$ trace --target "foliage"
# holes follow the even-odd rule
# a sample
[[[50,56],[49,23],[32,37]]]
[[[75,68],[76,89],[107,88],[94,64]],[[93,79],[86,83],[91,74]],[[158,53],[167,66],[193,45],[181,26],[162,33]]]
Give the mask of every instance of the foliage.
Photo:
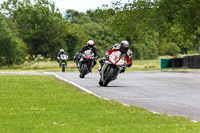
[[[28,0],[24,0],[26,1],[19,1],[14,3],[16,8],[12,9],[12,15],[7,18],[11,18],[12,22],[16,24],[20,34],[19,36],[27,43],[28,47],[28,52],[31,56],[40,54],[44,56],[45,57],[49,57],[53,59],[55,59],[56,56],[59,50],[59,49],[64,48],[63,49],[67,50],[66,37],[68,33],[70,25],[68,23],[56,9],[54,4],[49,2],[46,0],[38,0],[33,4]],[[8,3],[4,3],[4,8],[10,11],[11,10],[9,5],[11,5],[11,1],[6,2]]]
[[[16,37],[15,32],[10,29],[9,28],[5,20],[5,17],[4,19],[0,13],[0,52],[0,65],[6,65],[19,64],[24,62],[25,56],[26,45],[20,38]]]
[[[67,25],[71,28],[69,28],[65,38],[66,45],[68,49],[67,52],[68,56],[69,54],[69,59],[72,60],[73,60],[73,58],[76,52],[78,52],[85,43],[86,45],[87,40],[87,36],[85,35],[83,31],[85,30],[80,26],[76,24],[69,24]]]
[[[133,54],[134,52],[133,57],[133,59],[141,59],[143,60],[156,59],[158,55],[158,52],[156,47],[155,44],[149,43],[134,43],[132,47],[133,49]]]
[[[163,42],[160,47],[159,52],[160,55],[167,55],[176,56],[180,53],[180,49],[175,43],[169,42]]]
[[[85,30],[85,32],[88,36],[88,39],[94,40],[95,44],[95,45],[98,49],[100,55],[103,56],[104,56],[105,51],[111,48],[115,43],[119,43],[119,38],[116,37],[114,32],[107,26],[102,24],[94,23],[96,22],[92,22],[84,25],[83,26]]]
[[[39,55],[41,55],[47,58],[55,59],[59,49],[63,48],[69,55],[69,59],[72,60],[75,53],[79,51],[82,46],[90,39],[94,40],[95,44],[101,56],[103,56],[104,52],[117,43],[123,40],[129,41],[133,53],[134,59],[154,59],[158,57],[158,55],[163,55],[170,54],[168,55],[186,54],[193,51],[198,51],[200,44],[200,12],[199,8],[200,4],[197,0],[133,0],[123,4],[119,1],[112,2],[111,5],[104,5],[100,8],[93,10],[89,10],[85,13],[80,12],[70,9],[66,10],[65,14],[61,14],[58,9],[55,8],[55,3],[53,3],[48,0],[36,0],[32,1],[28,0],[10,0],[2,2],[1,11],[6,21],[6,24],[9,30],[13,32],[11,41],[9,41],[9,36],[6,41],[14,43],[19,42],[21,43],[14,47],[23,47],[19,53],[28,53],[28,57],[33,58]],[[21,54],[20,59],[25,58],[26,54]],[[27,45],[27,49],[25,48],[25,44]]]
[[[98,9],[95,11],[97,19],[104,20],[98,22],[109,23],[112,29],[119,35],[126,38],[133,46],[137,48],[137,52],[132,54],[138,59],[142,59],[147,57],[143,57],[144,53],[137,53],[140,51],[146,49],[148,45],[144,45],[147,43],[153,44],[157,49],[159,55],[165,54],[176,55],[180,53],[187,53],[192,50],[198,49],[199,45],[199,21],[199,12],[198,7],[199,3],[195,0],[189,0],[185,1],[181,0],[171,0],[167,1],[163,0],[157,1],[145,0],[141,0],[135,1],[127,3],[123,5],[119,2],[113,3],[111,7],[107,7],[106,9]],[[174,50],[170,50],[171,47]],[[157,56],[151,57],[153,58]],[[143,45],[136,45],[141,44]]]
[[[83,13],[79,13],[78,11],[72,10],[66,10],[65,14],[65,18],[68,19],[68,14],[71,14],[72,19],[69,21],[73,24],[75,24],[82,25],[88,23],[92,22],[91,21],[90,17],[86,15]]]

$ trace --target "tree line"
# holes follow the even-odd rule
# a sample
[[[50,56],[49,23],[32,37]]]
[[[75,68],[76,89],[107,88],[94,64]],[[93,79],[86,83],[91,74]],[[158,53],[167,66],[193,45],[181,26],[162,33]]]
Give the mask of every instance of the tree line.
[[[197,51],[200,45],[199,41],[200,35],[200,13],[198,0],[136,0],[123,4],[119,1],[111,3],[111,5],[102,5],[102,7],[92,10],[88,10],[84,13],[73,10],[68,10],[63,14],[55,7],[55,3],[47,0],[35,0],[32,2],[29,0],[8,0],[1,4],[0,23],[0,65],[5,65],[20,64],[27,60],[33,60],[37,55],[41,55],[47,58],[54,60],[60,48],[65,49],[71,60],[77,51],[91,39],[95,41],[95,45],[102,57],[105,51],[111,47],[116,43],[120,43],[121,40],[129,40],[131,48],[133,52],[133,59],[155,59],[160,55],[176,55],[181,53],[184,54]]]

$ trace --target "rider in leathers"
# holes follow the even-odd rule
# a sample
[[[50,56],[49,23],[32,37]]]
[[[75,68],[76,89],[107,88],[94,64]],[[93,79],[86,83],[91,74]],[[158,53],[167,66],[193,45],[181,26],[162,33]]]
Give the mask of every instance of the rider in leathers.
[[[94,53],[94,57],[95,56],[89,71],[92,72],[92,68],[96,65],[96,61],[99,57],[98,51],[96,47],[94,45],[94,41],[93,40],[89,40],[87,43],[87,45],[84,45],[79,52],[78,51],[74,57],[74,61],[76,62],[77,68],[80,67],[79,64],[80,59],[83,52],[90,49]]]
[[[105,61],[106,60],[108,59],[109,54],[110,54],[115,51],[119,51],[122,52],[122,56],[123,56],[127,59],[127,63],[125,65],[121,70],[122,73],[125,72],[125,67],[131,67],[132,65],[132,53],[129,49],[129,42],[124,40],[125,41],[121,41],[121,44],[115,44],[112,48],[105,52],[105,57],[101,59],[100,59],[99,63],[101,64],[101,68],[99,70],[100,72]]]
[[[68,59],[68,56],[64,50],[65,49],[61,49],[59,53],[57,55],[57,60],[59,64],[59,67],[61,65],[60,60],[62,54],[65,54],[67,57]]]

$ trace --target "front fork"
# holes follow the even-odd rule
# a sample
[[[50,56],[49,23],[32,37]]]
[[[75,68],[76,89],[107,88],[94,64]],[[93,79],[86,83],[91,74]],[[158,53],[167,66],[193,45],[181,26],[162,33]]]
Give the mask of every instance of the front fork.
[[[94,66],[94,61],[92,60],[90,64],[89,72],[91,69],[92,71],[93,64]]]
[[[104,80],[103,76],[104,78],[104,74],[108,66],[109,65],[111,64],[108,64],[104,63],[102,67],[100,72],[101,80],[101,81],[105,81]]]

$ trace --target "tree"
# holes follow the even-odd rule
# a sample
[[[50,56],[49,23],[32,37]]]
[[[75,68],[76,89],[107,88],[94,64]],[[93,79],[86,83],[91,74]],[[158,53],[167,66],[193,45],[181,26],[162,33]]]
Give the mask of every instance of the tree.
[[[86,43],[88,39],[84,32],[82,31],[84,31],[83,27],[79,26],[81,25],[73,24],[68,24],[68,27],[71,27],[67,29],[69,30],[68,31],[66,35],[65,40],[66,46],[68,50],[67,51],[68,56],[69,54],[69,59],[72,60],[73,60],[73,58],[76,52],[80,51],[81,47],[86,44]]]
[[[22,40],[15,36],[14,31],[11,31],[8,26],[5,20],[6,19],[2,17],[2,14],[0,14],[0,46],[0,65],[6,65],[19,64],[24,62],[25,56],[26,45],[25,44]]]
[[[20,1],[10,0],[6,3],[4,3],[4,7],[9,11],[11,15],[9,16],[13,22],[14,24],[16,21],[16,26],[20,34],[18,35],[27,43],[28,47],[28,53],[31,55],[36,55],[40,54],[46,57],[50,57],[50,58],[54,59],[58,51],[55,51],[59,48],[67,49],[66,45],[65,44],[65,35],[66,37],[68,27],[67,26],[67,22],[62,16],[59,12],[59,11],[55,9],[55,7],[54,3],[51,3],[47,0],[35,0],[33,5],[29,0]],[[9,7],[13,7],[13,4],[15,8],[11,10]]]

